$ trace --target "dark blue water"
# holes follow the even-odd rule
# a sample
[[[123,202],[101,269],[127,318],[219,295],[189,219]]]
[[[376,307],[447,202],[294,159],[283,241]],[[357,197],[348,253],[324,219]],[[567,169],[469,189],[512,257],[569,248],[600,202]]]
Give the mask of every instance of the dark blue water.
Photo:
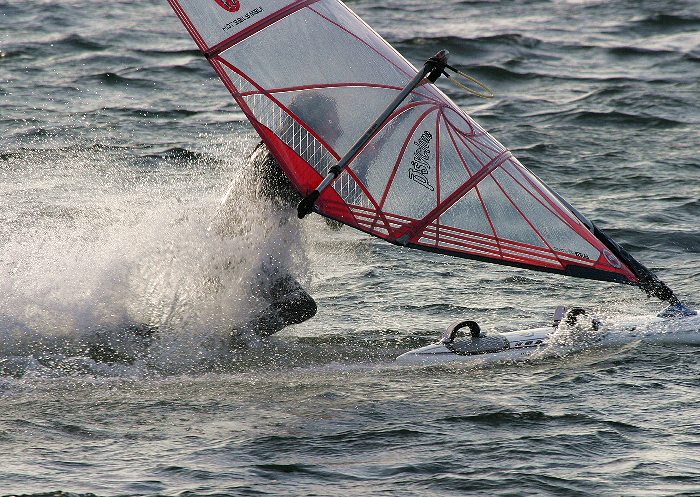
[[[510,330],[545,323],[556,304],[587,305],[607,315],[643,315],[662,308],[634,288],[565,278],[403,250],[346,229],[330,235],[318,218],[294,225],[276,245],[264,235],[277,221],[263,206],[243,203],[240,214],[252,228],[236,240],[213,242],[206,229],[231,178],[235,178],[257,138],[165,1],[133,2],[0,2],[0,495],[321,496],[413,495],[554,496],[700,496],[700,349],[639,343],[513,365],[430,368],[398,367],[392,358],[428,341],[455,319],[477,318],[485,329]],[[692,306],[700,305],[700,7],[692,1],[566,2],[362,1],[348,4],[417,65],[443,47],[451,51],[453,61],[494,88],[499,96],[491,101],[476,100],[447,85],[443,89],[530,168],[653,269]],[[266,253],[277,253],[317,300],[319,315],[252,349],[229,350],[224,340],[231,327],[255,312],[257,302],[250,289]],[[233,258],[236,263],[215,293],[203,283]],[[135,330],[144,323],[159,326],[159,338],[147,348]]]

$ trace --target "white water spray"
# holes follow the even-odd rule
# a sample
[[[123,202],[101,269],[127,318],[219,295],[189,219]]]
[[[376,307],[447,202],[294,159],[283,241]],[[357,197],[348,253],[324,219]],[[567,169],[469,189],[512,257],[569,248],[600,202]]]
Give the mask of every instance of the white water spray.
[[[133,164],[134,158],[114,151],[79,149],[52,151],[41,150],[18,154],[2,165],[3,178],[2,189],[7,200],[0,205],[2,219],[0,266],[5,274],[0,281],[0,357],[18,356],[79,355],[109,349],[111,357],[132,357],[151,341],[147,359],[160,369],[182,370],[228,353],[226,345],[232,329],[258,311],[263,263],[271,259],[298,274],[305,272],[299,222],[281,223],[280,214],[246,194],[246,181],[235,183],[240,200],[236,215],[237,229],[224,234],[208,229],[230,176],[242,177],[242,165],[249,146],[239,145],[225,157],[241,157],[236,164],[226,160],[220,169],[205,160],[192,164],[159,164],[155,170]],[[156,340],[141,336],[144,329],[155,332]]]

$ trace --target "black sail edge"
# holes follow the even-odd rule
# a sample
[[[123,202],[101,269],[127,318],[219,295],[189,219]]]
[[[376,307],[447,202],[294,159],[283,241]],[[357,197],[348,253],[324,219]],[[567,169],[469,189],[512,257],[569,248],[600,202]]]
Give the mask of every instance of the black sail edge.
[[[638,286],[650,297],[655,297],[674,306],[681,305],[681,301],[669,287],[649,269],[638,261],[617,242],[600,229],[595,224],[582,214],[560,195],[538,178],[541,184],[545,186],[577,219],[587,226],[593,235],[599,240],[619,259],[626,264],[639,280]]]

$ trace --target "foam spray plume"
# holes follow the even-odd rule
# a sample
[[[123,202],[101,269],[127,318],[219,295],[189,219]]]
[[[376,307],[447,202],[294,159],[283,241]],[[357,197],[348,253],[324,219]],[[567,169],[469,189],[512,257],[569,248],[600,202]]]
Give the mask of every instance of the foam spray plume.
[[[149,160],[110,147],[29,149],[8,156],[3,165],[5,194],[13,200],[2,204],[2,255],[0,261],[6,276],[0,282],[0,367],[11,374],[52,374],[61,369],[93,371],[101,362],[131,364],[139,371],[191,371],[235,360],[230,344],[232,331],[259,310],[266,260],[285,267],[305,265],[295,249],[301,242],[297,221],[281,222],[280,213],[250,195],[253,178],[244,171],[248,144],[228,145],[236,151],[221,150],[223,161],[208,155],[179,159],[157,154]],[[228,230],[211,229],[220,198],[231,176],[240,199],[235,212],[228,212]]]

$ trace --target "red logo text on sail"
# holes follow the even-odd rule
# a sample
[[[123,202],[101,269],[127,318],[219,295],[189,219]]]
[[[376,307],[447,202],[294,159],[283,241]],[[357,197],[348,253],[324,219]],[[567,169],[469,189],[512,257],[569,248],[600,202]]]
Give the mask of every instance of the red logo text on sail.
[[[238,0],[215,0],[216,3],[220,6],[226,10],[230,12],[237,12],[240,8],[240,1]]]

